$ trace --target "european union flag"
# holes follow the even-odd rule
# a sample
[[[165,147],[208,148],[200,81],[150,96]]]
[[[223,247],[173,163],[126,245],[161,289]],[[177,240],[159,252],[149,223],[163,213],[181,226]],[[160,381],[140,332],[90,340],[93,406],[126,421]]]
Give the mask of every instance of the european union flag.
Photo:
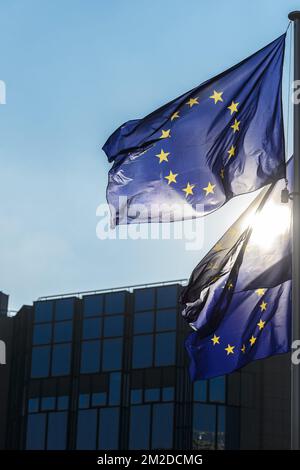
[[[235,66],[186,93],[142,119],[127,121],[109,137],[103,148],[113,166],[110,171],[107,192],[107,199],[112,211],[112,225],[140,222],[158,222],[188,219],[211,213],[234,196],[252,191],[285,176],[283,121],[281,97],[282,71],[285,39],[283,35],[270,44]]]
[[[186,341],[186,347],[190,357],[190,372],[192,379],[202,379],[232,372],[254,360],[290,351],[291,317],[291,230],[292,210],[291,203],[281,203],[281,193],[287,183],[283,179],[263,189],[251,205],[231,227],[193,271],[188,285],[183,291],[181,300],[185,307],[183,314],[186,320],[196,331],[190,334]],[[288,165],[288,174],[292,174],[292,159]]]

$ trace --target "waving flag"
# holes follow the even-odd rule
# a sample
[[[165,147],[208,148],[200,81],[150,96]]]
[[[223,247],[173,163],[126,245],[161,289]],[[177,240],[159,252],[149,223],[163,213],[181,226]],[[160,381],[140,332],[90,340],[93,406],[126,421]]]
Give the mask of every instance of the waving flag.
[[[292,203],[281,203],[281,192],[286,186],[285,180],[280,180],[263,190],[241,217],[237,220],[193,271],[188,285],[183,291],[181,300],[185,307],[183,313],[186,320],[196,331],[190,334],[186,341],[186,347],[190,357],[190,372],[193,379],[207,378],[231,372],[254,360],[289,351],[290,347],[291,312],[291,237]],[[292,174],[292,160],[288,166],[288,173]]]
[[[110,136],[103,148],[113,166],[109,173],[107,197],[112,213],[112,225],[146,222],[158,222],[188,219],[207,214],[217,209],[234,196],[252,191],[285,176],[283,121],[282,113],[281,90],[285,35],[283,35],[244,61],[177,98],[144,118],[126,122]]]

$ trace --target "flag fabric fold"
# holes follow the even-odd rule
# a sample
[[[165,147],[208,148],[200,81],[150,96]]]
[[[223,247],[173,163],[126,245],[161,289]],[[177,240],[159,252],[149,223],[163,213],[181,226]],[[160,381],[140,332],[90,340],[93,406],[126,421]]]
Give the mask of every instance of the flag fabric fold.
[[[188,284],[182,292],[181,301],[184,306],[183,316],[195,331],[190,334],[186,340],[186,346],[190,359],[190,375],[193,380],[212,377],[232,372],[254,360],[290,351],[291,317],[291,237],[292,203],[281,203],[281,192],[286,186],[286,179],[282,179],[264,188],[249,207],[216,244],[193,271]],[[291,191],[293,160],[288,163],[289,189]]]
[[[284,34],[270,44],[235,66],[168,103],[144,118],[125,123],[110,136],[103,148],[113,166],[109,172],[107,198],[112,214],[112,225],[135,223],[183,220],[205,215],[217,209],[234,196],[256,190],[285,176],[284,139],[281,92],[285,36]]]

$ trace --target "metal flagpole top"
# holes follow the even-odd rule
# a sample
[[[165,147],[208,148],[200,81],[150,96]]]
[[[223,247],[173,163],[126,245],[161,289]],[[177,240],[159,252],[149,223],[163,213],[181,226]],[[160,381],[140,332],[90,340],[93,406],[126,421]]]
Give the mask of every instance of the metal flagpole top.
[[[288,18],[292,21],[294,21],[298,19],[300,19],[300,11],[292,11],[294,12],[290,12],[288,15]]]

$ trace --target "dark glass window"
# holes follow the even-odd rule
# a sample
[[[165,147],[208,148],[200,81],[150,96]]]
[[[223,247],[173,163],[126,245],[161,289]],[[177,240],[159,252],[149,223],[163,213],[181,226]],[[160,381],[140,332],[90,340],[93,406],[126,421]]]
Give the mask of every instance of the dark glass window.
[[[225,376],[221,376],[211,379],[209,383],[210,397],[210,401],[223,402],[225,401]]]
[[[92,406],[106,406],[107,396],[106,392],[96,392],[98,393],[93,393],[92,398]]]
[[[52,361],[52,376],[58,376],[67,375],[70,373],[71,359],[71,344],[61,344],[53,346]]]
[[[26,450],[43,450],[45,447],[45,437],[46,417],[46,413],[41,413],[37,414],[28,415],[27,421]]]
[[[28,411],[29,413],[33,413],[38,412],[39,408],[39,399],[37,398],[32,398],[28,400]]]
[[[240,408],[236,407],[226,406],[226,429],[231,430],[226,433],[226,449],[231,450],[235,450],[239,448],[239,439],[240,431],[239,427],[240,419]]]
[[[99,439],[98,449],[108,450],[118,449],[119,422],[119,408],[113,407],[114,408],[107,407],[109,408],[102,408],[100,411]]]
[[[34,326],[33,337],[33,344],[38,345],[46,344],[51,343],[52,327],[52,323],[47,323],[49,324],[38,324]]]
[[[69,405],[69,397],[67,396],[59,396],[57,399],[57,409],[60,410],[64,410],[68,409]]]
[[[89,341],[82,343],[81,356],[81,373],[89,373],[98,372],[100,367],[100,341]]]
[[[92,296],[88,296],[84,297],[84,316],[86,317],[97,316],[102,314],[103,310],[103,295],[90,295]]]
[[[68,320],[72,319],[73,315],[74,301],[74,299],[70,298],[64,298],[66,299],[61,299],[56,301],[55,310],[55,319],[58,321],[64,320]]]
[[[147,289],[135,290],[135,309],[136,311],[152,309],[154,308],[154,291],[155,290],[152,288]]]
[[[88,394],[80,394],[79,397],[79,402],[78,404],[79,408],[89,408],[90,404],[90,395]]]
[[[173,420],[174,404],[154,404],[153,407],[152,430],[152,448],[156,449],[158,448],[165,449],[169,449],[173,447]]]
[[[138,404],[142,402],[142,390],[140,389],[135,389],[131,390],[131,403],[134,404]]]
[[[116,315],[118,316],[114,316],[106,318],[105,317],[104,324],[104,335],[105,337],[114,336],[121,336],[123,335],[124,325],[124,317],[122,316]]]
[[[71,321],[64,321],[62,322],[56,323],[54,327],[54,342],[65,342],[72,341],[72,328],[73,326]]]
[[[99,338],[101,334],[101,319],[99,318],[93,318],[91,319],[87,319],[83,321],[83,331],[82,335],[83,339],[92,339]]]
[[[161,333],[156,335],[155,363],[156,366],[162,366],[171,365],[175,363],[175,351],[176,333]]]
[[[150,405],[139,405],[135,406],[132,406],[130,412],[130,423],[129,446],[130,449],[149,449],[149,442],[150,434],[149,436],[150,420]]]
[[[51,410],[55,409],[55,397],[43,397],[41,403],[41,409],[45,411],[47,410]]]
[[[174,399],[175,394],[174,387],[164,387],[162,391],[163,401],[173,401]]]
[[[145,401],[149,401],[147,402],[154,401],[159,401],[160,399],[160,389],[156,389],[152,388],[154,389],[146,389],[145,392]]]
[[[52,311],[53,302],[46,301],[42,301],[40,302],[36,302],[35,305],[35,322],[50,322],[52,321],[53,309]]]
[[[150,311],[151,312],[147,312],[137,313],[134,316],[134,333],[150,333],[153,331],[154,327],[154,313]]]
[[[97,409],[91,409],[87,410],[81,410],[78,412],[77,431],[77,443],[76,448],[80,450],[92,450],[96,449],[96,442],[97,420]]]
[[[109,395],[109,404],[112,405],[116,405],[120,404],[121,383],[121,373],[112,373],[110,374]]]
[[[216,418],[216,405],[200,404],[194,404],[193,423],[193,447],[196,449],[215,449]]]
[[[47,448],[49,450],[62,450],[66,449],[67,425],[67,412],[60,411],[60,412],[49,413],[48,418]]]
[[[176,311],[174,310],[162,310],[164,311],[159,311],[157,312],[156,321],[156,330],[159,331],[175,330],[176,328]]]
[[[32,377],[34,378],[45,377],[49,375],[50,353],[50,347],[48,346],[46,347],[34,347],[32,350],[31,376]]]
[[[102,363],[103,370],[120,370],[122,366],[122,351],[123,341],[121,337],[116,339],[107,339],[103,341],[103,365]]]
[[[194,382],[194,400],[197,401],[206,401],[207,399],[207,381],[205,380],[201,380]]]
[[[153,335],[142,335],[140,336],[134,336],[133,343],[133,349],[132,368],[141,368],[148,367],[152,366],[153,344]]]
[[[125,303],[125,296],[124,292],[116,292],[118,293],[114,293],[106,294],[105,309],[105,313],[108,314],[116,314],[121,313],[124,311]]]
[[[218,422],[217,441],[217,447],[220,451],[225,449],[225,406],[218,406]]]
[[[177,303],[177,287],[175,286],[164,286],[166,287],[161,287],[157,289],[157,308],[163,308],[176,307]]]

